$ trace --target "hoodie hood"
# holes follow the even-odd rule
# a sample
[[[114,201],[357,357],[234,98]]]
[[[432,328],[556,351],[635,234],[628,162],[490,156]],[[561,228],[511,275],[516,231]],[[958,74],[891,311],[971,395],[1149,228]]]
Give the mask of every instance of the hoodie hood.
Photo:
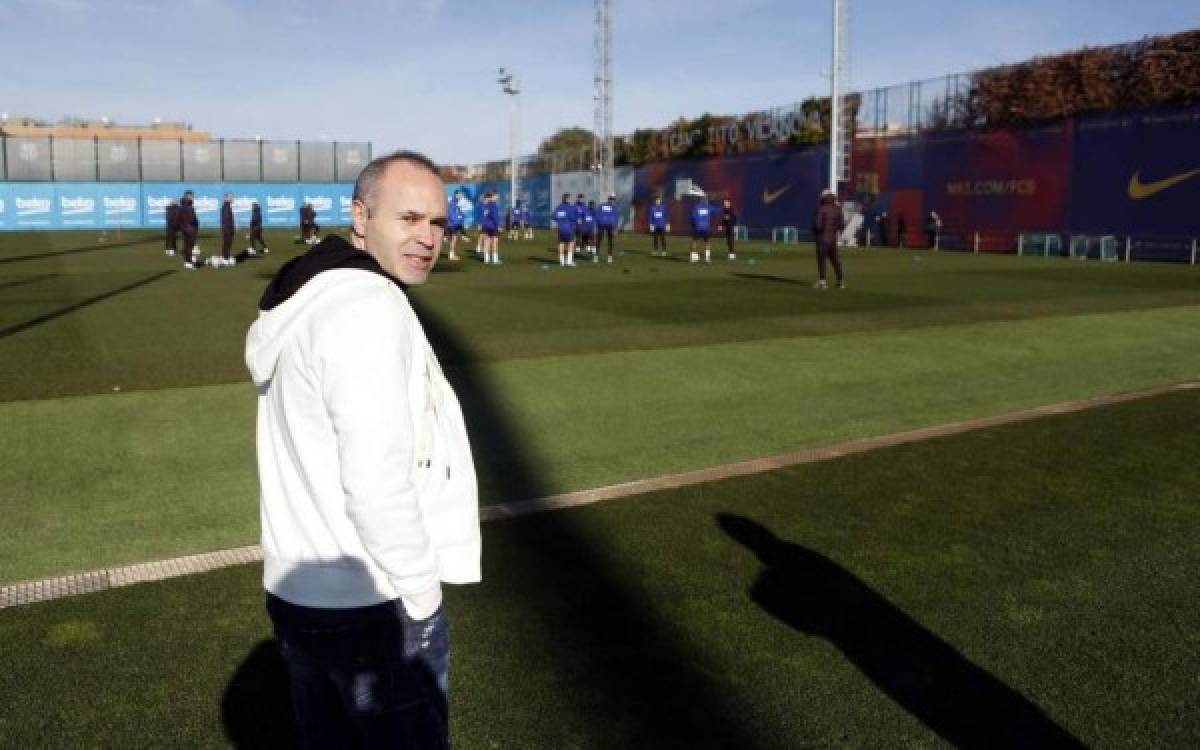
[[[270,311],[290,298],[315,276],[325,271],[335,269],[357,269],[372,272],[384,276],[403,288],[403,283],[386,272],[372,256],[356,248],[339,236],[328,236],[306,253],[293,259],[282,266],[265,289],[258,305],[260,311]]]
[[[319,278],[325,271],[358,270],[373,273],[388,279],[403,290],[403,282],[386,272],[372,256],[354,247],[341,237],[330,235],[306,253],[289,261],[281,267],[265,289],[258,303],[259,317],[251,327],[247,337],[245,353],[246,364],[256,385],[261,386],[271,381],[280,352],[289,339],[293,324],[306,318],[306,305],[300,298],[294,306],[285,304],[294,297],[303,298],[320,294],[339,284],[337,277],[348,281],[354,277],[337,274]]]

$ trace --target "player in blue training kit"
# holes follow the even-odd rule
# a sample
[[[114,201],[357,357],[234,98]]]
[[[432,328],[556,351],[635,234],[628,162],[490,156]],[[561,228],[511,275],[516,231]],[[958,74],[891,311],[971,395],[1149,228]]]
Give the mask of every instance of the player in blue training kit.
[[[591,254],[593,258],[593,263],[598,262],[598,256],[594,242],[596,222],[595,213],[596,208],[594,201],[589,201],[584,209],[582,239],[585,251]]]
[[[464,223],[465,218],[460,202],[462,198],[462,190],[455,190],[452,196],[447,203],[447,226],[445,236],[449,242],[448,261],[458,261],[459,257],[455,251],[459,235],[465,236]]]
[[[489,192],[484,199],[480,224],[483,241],[484,260],[485,264],[500,264],[500,258],[498,250],[499,244],[499,237],[500,213],[496,193]]]
[[[574,266],[574,250],[576,215],[575,208],[570,202],[569,194],[562,195],[562,201],[554,211],[552,216],[558,235],[558,249],[560,266]]]
[[[531,213],[531,209],[527,206],[522,204],[521,223],[520,229],[525,239],[533,239],[533,235]]]
[[[485,241],[487,237],[482,228],[482,219],[486,205],[487,197],[490,193],[484,193],[479,195],[474,208],[475,221],[479,224],[479,232],[477,237],[476,252],[478,256],[483,257]]]
[[[607,237],[608,264],[613,262],[613,234],[618,222],[618,209],[616,203],[616,197],[615,193],[610,193],[607,200],[599,206],[596,212],[597,238],[597,247]]]
[[[667,206],[663,203],[662,194],[655,195],[654,203],[648,209],[648,222],[653,242],[651,255],[667,255],[665,236],[666,231],[669,227]]]
[[[583,193],[578,193],[574,204],[576,220],[576,250],[580,252],[586,253],[588,248],[582,243],[583,221],[586,214],[586,204]]]
[[[707,199],[702,195],[692,205],[689,212],[692,230],[690,261],[694,263],[699,262],[699,256],[697,252],[697,246],[702,241],[704,246],[705,262],[711,262],[710,239],[712,208]]]
[[[520,223],[523,210],[518,199],[509,210],[506,219],[506,224],[507,236],[509,240],[515,240],[520,238]]]

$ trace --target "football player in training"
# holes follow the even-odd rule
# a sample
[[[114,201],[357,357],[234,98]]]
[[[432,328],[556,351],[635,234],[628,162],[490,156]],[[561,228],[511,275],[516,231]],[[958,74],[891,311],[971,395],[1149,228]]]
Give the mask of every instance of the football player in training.
[[[319,242],[318,232],[319,228],[316,222],[316,212],[311,203],[304,203],[301,208],[300,213],[300,219],[302,234],[302,238],[306,244],[313,245]]]
[[[490,192],[485,195],[483,204],[480,224],[485,264],[500,264],[499,247],[499,240],[500,212],[498,204],[498,195],[494,192]]]
[[[531,240],[534,238],[531,220],[531,209],[527,206],[522,205],[521,225],[521,229],[525,239]]]
[[[562,201],[553,213],[553,222],[557,230],[558,238],[558,249],[560,266],[574,266],[575,218],[575,208],[570,202],[569,194],[563,193]]]
[[[183,193],[180,201],[178,219],[177,223],[183,239],[184,269],[192,270],[196,261],[197,241],[199,223],[194,205],[194,194],[190,189]]]
[[[253,201],[250,223],[250,232],[249,236],[250,244],[247,248],[248,255],[255,255],[258,251],[258,246],[261,245],[261,250],[262,254],[269,254],[269,249],[266,244],[263,235],[263,222],[261,206],[258,201]]]
[[[615,193],[609,193],[607,200],[599,206],[596,213],[597,241],[598,247],[607,236],[607,262],[611,264],[613,260],[613,234],[618,222],[618,212]]]
[[[516,240],[520,239],[520,230],[521,222],[524,210],[521,205],[520,199],[517,199],[509,211],[508,217],[506,222],[508,239],[512,240]]]
[[[170,199],[165,209],[166,236],[165,255],[170,256],[175,256],[177,252],[178,237],[179,229],[179,207],[178,202],[174,199]]]
[[[655,196],[654,202],[650,207],[648,213],[648,223],[652,236],[652,255],[667,256],[665,233],[669,229],[667,208],[660,193]]]
[[[462,198],[461,190],[456,189],[447,202],[447,221],[446,236],[449,242],[448,261],[459,261],[456,249],[457,242],[460,235],[465,237],[464,222],[464,214],[460,202]]]
[[[476,254],[483,257],[484,253],[484,241],[486,236],[482,229],[482,218],[486,207],[486,203],[488,192],[478,196],[476,203],[474,214],[477,222],[480,222],[480,230],[477,237]]]
[[[588,248],[582,243],[583,221],[586,214],[586,204],[583,193],[578,193],[574,204],[576,224],[575,233],[575,246],[576,250],[582,253],[586,253]]]
[[[596,220],[595,213],[596,209],[594,201],[588,201],[584,211],[582,237],[582,241],[586,252],[592,255],[594,263],[598,262],[599,258],[594,241],[595,236]]]
[[[231,267],[236,264],[231,255],[233,241],[236,231],[236,227],[233,210],[233,193],[226,192],[220,211],[221,250],[222,254],[219,263],[225,267]]]
[[[724,233],[727,247],[728,260],[736,260],[735,245],[735,229],[737,222],[737,217],[729,198],[725,198],[722,203],[721,225]]]
[[[699,256],[697,252],[698,245],[702,242],[704,247],[704,259],[706,263],[711,261],[710,236],[711,227],[712,209],[704,193],[699,191],[696,199],[692,204],[689,213],[692,231],[690,262],[695,263],[699,262]]]

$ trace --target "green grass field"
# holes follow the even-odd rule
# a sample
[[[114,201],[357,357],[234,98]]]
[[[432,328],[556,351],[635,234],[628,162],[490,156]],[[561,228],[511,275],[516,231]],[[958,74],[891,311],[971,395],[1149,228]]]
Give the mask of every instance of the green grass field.
[[[454,733],[459,747],[925,746],[972,743],[1023,727],[1024,737],[1102,746],[1193,747],[1200,739],[1195,671],[1200,479],[1192,457],[1200,428],[1200,395],[1181,394],[594,507],[489,525],[485,532],[485,584],[451,592],[455,637]],[[485,503],[546,495],[1053,402],[1197,379],[1200,368],[1200,273],[1189,267],[879,250],[845,252],[849,289],[814,291],[811,249],[743,242],[737,261],[698,265],[647,257],[643,238],[625,238],[619,262],[559,269],[547,241],[504,243],[505,266],[443,262],[428,286],[410,294],[466,407]],[[12,532],[0,548],[0,583],[257,542],[252,389],[241,362],[243,338],[266,278],[299,248],[284,234],[269,235],[270,257],[231,269],[184,272],[150,236],[0,234],[0,510]],[[267,732],[289,732],[254,565],[1,612],[0,746],[252,745]]]

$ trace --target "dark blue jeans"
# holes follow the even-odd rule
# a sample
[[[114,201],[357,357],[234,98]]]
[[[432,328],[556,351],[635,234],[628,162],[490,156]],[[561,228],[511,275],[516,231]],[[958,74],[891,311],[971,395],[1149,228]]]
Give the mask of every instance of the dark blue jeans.
[[[318,609],[294,605],[267,593],[267,608],[289,669],[291,698],[304,748],[448,748],[448,678],[449,636],[447,619],[441,607],[427,620],[415,621],[406,614],[400,600],[354,609]]]

